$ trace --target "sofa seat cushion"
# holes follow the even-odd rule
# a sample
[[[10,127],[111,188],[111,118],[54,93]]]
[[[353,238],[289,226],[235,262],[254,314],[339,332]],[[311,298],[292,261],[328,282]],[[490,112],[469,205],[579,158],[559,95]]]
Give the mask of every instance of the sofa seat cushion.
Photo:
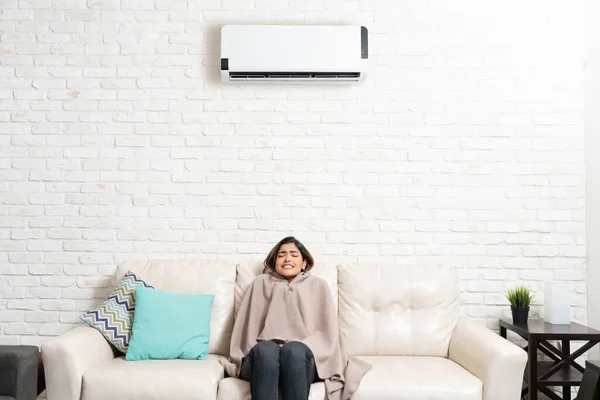
[[[370,363],[373,367],[363,378],[358,389],[353,396],[351,400],[482,400],[482,381],[454,362],[442,357],[412,356],[360,356],[359,358]]]
[[[246,381],[237,378],[229,377],[219,381],[218,397],[217,400],[251,400],[250,384]],[[309,400],[325,400],[325,387],[323,382],[316,382],[311,385],[309,396]]]
[[[86,372],[83,377],[82,400],[126,399],[131,400],[212,400],[216,399],[218,382],[224,375],[223,368],[219,362],[219,356],[209,354],[206,360],[157,360],[125,361],[124,357],[116,358],[109,362]]]

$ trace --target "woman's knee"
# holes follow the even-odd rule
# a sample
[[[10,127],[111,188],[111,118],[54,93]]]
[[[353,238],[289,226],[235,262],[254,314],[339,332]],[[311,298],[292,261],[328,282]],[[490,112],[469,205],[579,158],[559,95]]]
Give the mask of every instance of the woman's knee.
[[[312,353],[309,347],[303,343],[296,341],[285,343],[281,349],[281,358],[288,360],[309,361],[312,357]]]
[[[253,350],[253,356],[262,359],[278,359],[280,354],[280,347],[275,343],[271,341],[264,341],[257,344]]]

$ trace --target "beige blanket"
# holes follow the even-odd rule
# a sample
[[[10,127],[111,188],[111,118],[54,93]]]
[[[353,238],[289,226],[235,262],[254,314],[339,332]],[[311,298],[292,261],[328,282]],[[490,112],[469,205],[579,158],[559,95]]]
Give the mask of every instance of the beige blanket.
[[[300,341],[307,345],[314,354],[318,376],[324,380],[328,400],[348,400],[356,390],[362,378],[370,369],[371,365],[345,353],[342,334],[338,327],[338,320],[327,283],[323,279],[310,275],[310,272],[301,273],[290,282],[273,271],[257,277],[244,295],[233,329],[230,348],[230,360],[220,360],[228,375],[238,378],[242,359],[258,341],[267,340]]]

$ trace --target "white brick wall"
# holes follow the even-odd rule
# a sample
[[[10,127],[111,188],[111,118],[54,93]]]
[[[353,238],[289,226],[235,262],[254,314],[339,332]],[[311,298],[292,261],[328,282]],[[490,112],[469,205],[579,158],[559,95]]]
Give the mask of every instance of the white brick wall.
[[[544,280],[561,279],[573,284],[574,318],[586,321],[583,97],[582,93],[583,13],[580,3],[552,1],[400,0],[186,0],[0,0],[0,343],[39,343],[70,328],[80,313],[106,297],[115,264],[129,258],[182,257],[263,258],[274,243],[289,233],[304,241],[319,261],[392,261],[401,264],[447,264],[457,268],[463,287],[463,312],[493,327],[498,316],[509,315],[503,291],[522,282],[539,292]],[[367,84],[358,87],[272,86],[225,86],[219,79],[219,27],[229,23],[363,24],[369,28],[371,71]]]

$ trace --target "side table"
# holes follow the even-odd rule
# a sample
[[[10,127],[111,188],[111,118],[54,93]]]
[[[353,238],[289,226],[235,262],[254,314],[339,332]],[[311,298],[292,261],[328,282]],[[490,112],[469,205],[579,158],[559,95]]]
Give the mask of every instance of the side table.
[[[538,400],[538,391],[543,393],[552,400],[571,400],[571,386],[580,386],[584,370],[575,360],[587,351],[600,342],[600,331],[588,327],[574,322],[562,325],[548,323],[541,319],[531,319],[523,324],[514,324],[510,319],[499,319],[500,335],[506,339],[508,330],[512,331],[528,341],[525,349],[528,353],[528,366],[522,395],[528,394],[529,400]],[[570,341],[588,341],[581,348],[571,353],[570,346]],[[559,397],[554,391],[550,390],[549,386],[562,386],[563,392],[563,398]],[[538,349],[552,360],[550,361],[539,361],[537,355]],[[557,348],[548,341],[561,340],[561,349]]]

